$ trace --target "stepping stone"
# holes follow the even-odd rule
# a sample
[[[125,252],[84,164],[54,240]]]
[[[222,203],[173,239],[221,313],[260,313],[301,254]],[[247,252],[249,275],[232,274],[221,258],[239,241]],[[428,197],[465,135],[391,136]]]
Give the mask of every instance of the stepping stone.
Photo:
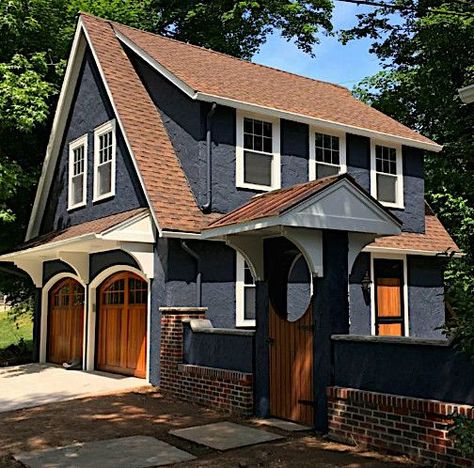
[[[289,432],[311,431],[313,428],[309,426],[303,425],[293,422],[279,419],[275,418],[271,418],[267,419],[262,419],[255,421],[259,424],[266,425],[270,427],[274,427],[281,430]]]
[[[154,466],[160,466],[192,460],[196,457],[171,445],[152,437],[144,436],[135,436],[122,438],[74,444],[69,446],[19,454],[13,458],[31,468],[42,468],[49,467],[60,468],[83,467],[92,468],[115,468],[119,466],[125,466],[129,468],[142,468]]]
[[[222,451],[240,447],[252,445],[282,439],[283,437],[272,433],[242,425],[228,422],[220,422],[211,424],[170,431],[170,434],[184,439]]]

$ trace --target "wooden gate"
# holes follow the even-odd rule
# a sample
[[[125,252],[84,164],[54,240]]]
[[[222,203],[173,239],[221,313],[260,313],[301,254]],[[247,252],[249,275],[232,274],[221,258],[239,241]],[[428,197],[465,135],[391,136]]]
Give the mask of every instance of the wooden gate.
[[[101,370],[144,378],[146,377],[147,319],[147,283],[135,274],[128,272],[123,272],[114,275],[106,280],[99,289],[98,337],[97,342],[97,368]]]
[[[279,316],[270,304],[269,319],[270,357],[270,412],[274,416],[307,424],[312,426],[314,422],[313,391],[313,326],[312,305],[310,305],[302,317],[295,322],[291,322]]]
[[[76,358],[82,360],[83,348],[84,314],[84,289],[79,282],[72,278],[66,278],[61,280],[50,290],[49,297],[48,327],[47,350],[47,361],[54,363],[61,364]]]

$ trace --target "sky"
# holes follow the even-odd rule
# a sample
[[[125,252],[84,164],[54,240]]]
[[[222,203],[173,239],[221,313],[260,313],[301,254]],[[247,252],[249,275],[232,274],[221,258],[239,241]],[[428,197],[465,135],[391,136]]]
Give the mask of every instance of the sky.
[[[314,46],[315,58],[311,57],[298,49],[294,44],[283,39],[279,33],[274,33],[262,47],[258,54],[254,56],[253,61],[259,63],[298,74],[342,85],[350,89],[362,79],[367,76],[372,75],[381,69],[377,57],[368,52],[371,41],[366,39],[350,41],[348,45],[342,45],[336,37],[327,37],[320,34],[320,44]],[[371,7],[358,6],[354,4],[336,1],[333,13],[333,21],[334,31],[343,28],[348,28],[356,24],[356,14],[371,11]]]

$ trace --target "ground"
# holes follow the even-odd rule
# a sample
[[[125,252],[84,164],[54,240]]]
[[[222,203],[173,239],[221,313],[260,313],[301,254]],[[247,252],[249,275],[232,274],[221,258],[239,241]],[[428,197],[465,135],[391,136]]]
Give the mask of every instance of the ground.
[[[32,342],[32,334],[33,324],[30,316],[26,315],[19,318],[16,324],[8,313],[8,309],[4,306],[0,306],[0,366],[10,364],[27,362],[31,360]],[[20,340],[22,343],[19,347]]]
[[[180,466],[241,467],[284,467],[288,466],[309,467],[319,466],[372,467],[386,467],[407,466],[408,462],[403,458],[361,451],[355,448],[327,441],[321,437],[306,433],[287,436],[284,440],[225,452],[220,452],[171,436],[168,430],[226,420],[257,425],[257,421],[242,421],[202,407],[171,399],[154,390],[142,390],[111,395],[91,397],[0,414],[0,468],[21,466],[12,459],[11,454],[87,441],[138,435],[153,436],[189,452],[198,457],[195,461],[180,464]],[[272,429],[276,433],[288,434]]]

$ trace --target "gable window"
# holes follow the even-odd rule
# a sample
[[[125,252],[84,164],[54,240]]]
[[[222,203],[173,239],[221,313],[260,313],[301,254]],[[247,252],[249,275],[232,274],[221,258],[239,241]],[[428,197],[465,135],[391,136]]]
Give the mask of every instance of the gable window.
[[[263,119],[238,113],[237,116],[237,171],[236,175],[237,187],[249,188],[259,190],[271,190],[280,188],[280,151],[279,120]]]
[[[68,169],[69,173],[68,188],[68,209],[70,210],[86,205],[87,189],[87,133],[69,144],[69,164]]]
[[[94,180],[93,201],[96,201],[116,195],[115,194],[115,176],[116,154],[115,120],[112,120],[95,129],[94,134]]]
[[[250,268],[242,255],[237,252],[236,255],[236,326],[247,326],[251,327],[255,326],[256,302],[256,285]]]
[[[383,204],[388,207],[403,208],[403,182],[402,165],[401,148],[381,145],[373,143],[372,148],[371,192],[373,196]]]
[[[335,175],[346,171],[345,152],[345,137],[342,135],[328,134],[312,130],[310,133],[310,153],[309,176],[309,180],[313,180]]]

